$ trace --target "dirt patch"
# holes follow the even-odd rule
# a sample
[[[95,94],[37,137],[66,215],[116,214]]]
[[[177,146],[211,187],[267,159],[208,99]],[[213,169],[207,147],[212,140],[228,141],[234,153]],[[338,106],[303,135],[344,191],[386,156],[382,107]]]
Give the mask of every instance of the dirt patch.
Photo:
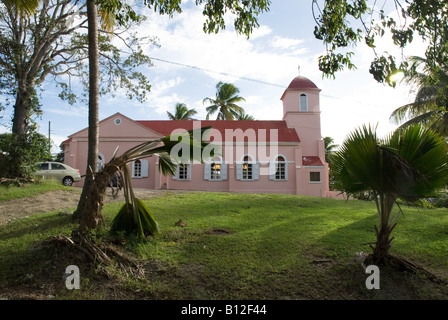
[[[59,190],[47,192],[34,197],[15,199],[0,202],[0,225],[6,224],[14,220],[26,217],[35,214],[56,211],[72,210],[76,208],[81,194],[82,188],[74,187],[67,191]],[[134,192],[137,198],[144,200],[152,197],[159,196],[172,191],[160,190],[134,189]],[[118,202],[124,202],[124,198],[122,190],[117,196],[113,196],[109,190],[106,195],[106,199],[105,203]]]
[[[204,233],[212,235],[229,235],[233,233],[233,231],[227,229],[221,228],[212,228],[204,231]]]

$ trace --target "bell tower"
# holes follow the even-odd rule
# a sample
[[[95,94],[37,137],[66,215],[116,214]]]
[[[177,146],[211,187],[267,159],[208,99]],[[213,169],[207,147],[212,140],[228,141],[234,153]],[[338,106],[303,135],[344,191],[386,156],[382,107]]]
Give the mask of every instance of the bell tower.
[[[290,84],[281,97],[283,104],[283,119],[289,128],[294,128],[299,136],[303,156],[319,156],[324,163],[325,159],[325,150],[323,141],[321,135],[320,108],[319,94],[321,90],[309,79],[301,76],[298,76],[292,80]]]

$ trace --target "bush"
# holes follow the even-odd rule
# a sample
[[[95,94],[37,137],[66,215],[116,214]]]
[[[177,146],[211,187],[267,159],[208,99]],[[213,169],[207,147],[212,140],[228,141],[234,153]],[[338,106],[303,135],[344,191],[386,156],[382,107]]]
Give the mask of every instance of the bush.
[[[13,134],[7,133],[0,135],[0,161],[1,167],[0,172],[0,176],[12,179],[29,179],[36,168],[36,163],[48,159],[51,155],[48,146],[48,138],[41,134],[34,131],[24,136],[18,136]]]
[[[448,194],[445,194],[440,197],[436,199],[435,204],[436,207],[443,208],[448,208]]]

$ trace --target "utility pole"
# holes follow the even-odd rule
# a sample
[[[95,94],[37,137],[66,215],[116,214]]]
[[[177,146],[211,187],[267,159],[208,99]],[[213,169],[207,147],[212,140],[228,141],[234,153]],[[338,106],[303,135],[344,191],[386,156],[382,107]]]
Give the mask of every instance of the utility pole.
[[[51,121],[49,121],[48,130],[48,134],[49,146],[48,144],[49,148],[49,154],[51,158]]]

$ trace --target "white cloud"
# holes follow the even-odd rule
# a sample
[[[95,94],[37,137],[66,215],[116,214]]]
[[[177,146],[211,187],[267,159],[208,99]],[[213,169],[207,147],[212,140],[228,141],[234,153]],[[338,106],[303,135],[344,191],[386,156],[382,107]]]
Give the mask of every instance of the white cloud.
[[[305,41],[302,40],[283,37],[277,36],[272,39],[270,43],[272,47],[276,48],[285,49],[292,49],[296,48]]]

